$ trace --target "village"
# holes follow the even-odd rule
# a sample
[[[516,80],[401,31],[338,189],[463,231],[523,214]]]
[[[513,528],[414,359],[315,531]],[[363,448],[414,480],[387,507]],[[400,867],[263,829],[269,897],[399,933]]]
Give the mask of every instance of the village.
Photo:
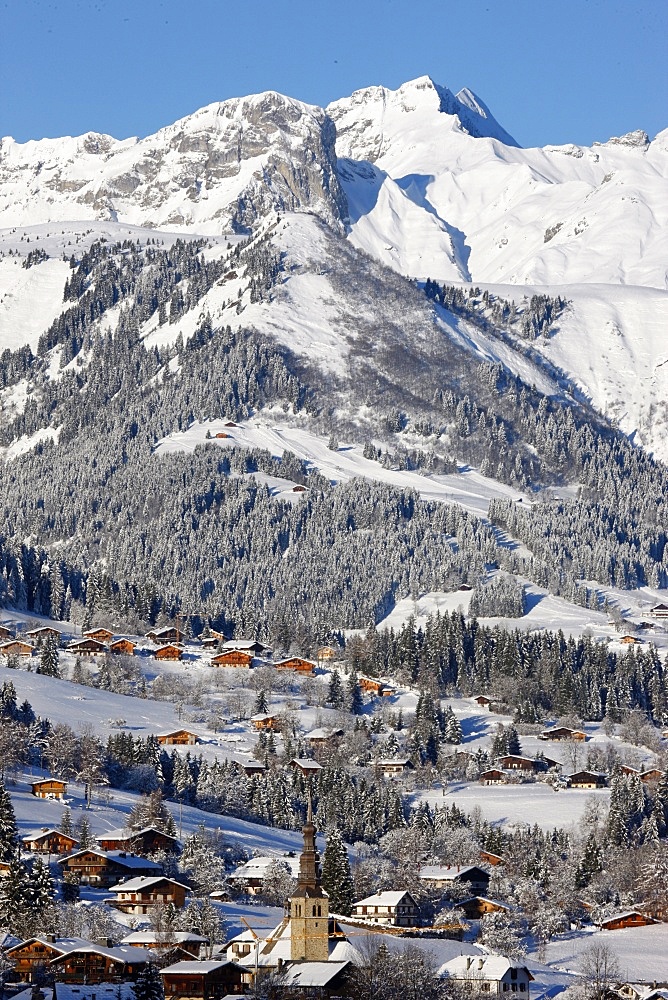
[[[126,814],[109,807],[123,793],[58,772],[60,766],[5,769],[5,784],[19,808],[18,840],[22,862],[46,861],[55,894],[75,906],[101,907],[113,915],[115,934],[92,939],[48,933],[21,939],[10,933],[3,942],[5,990],[16,995],[36,984],[128,984],[158,973],[166,997],[210,998],[256,990],[262,977],[277,977],[286,996],[343,996],[353,989],[371,947],[424,949],[444,983],[472,983],[483,992],[518,992],[537,997],[556,988],[544,962],[553,941],[531,954],[489,947],[484,927],[508,927],[522,917],[522,908],[503,891],[504,849],[447,847],[414,853],[407,869],[403,863],[375,891],[349,896],[339,913],[321,881],[314,817],[325,816],[323,784],[332,770],[353,763],[357,774],[367,772],[418,814],[435,817],[450,806],[509,816],[518,810],[515,828],[546,810],[541,822],[546,829],[569,817],[574,825],[609,805],[610,786],[629,778],[653,795],[665,785],[666,732],[653,751],[605,734],[600,725],[515,726],[491,695],[449,700],[450,740],[440,747],[437,764],[425,762],[410,739],[423,695],[395,681],[353,673],[342,648],[324,645],[312,659],[295,655],[274,659],[271,650],[255,639],[230,639],[210,628],[195,641],[176,623],[136,636],[119,635],[100,625],[71,638],[53,623],[18,629],[7,620],[0,652],[13,666],[0,670],[4,684],[28,682],[40,714],[47,715],[49,699],[74,685],[29,666],[47,662],[55,647],[61,667],[77,677],[77,661],[87,661],[93,670],[132,658],[153,682],[175,671],[195,685],[194,672],[225,678],[226,704],[242,709],[236,717],[218,712],[213,733],[196,709],[122,694],[87,685],[82,696],[102,722],[101,705],[123,704],[125,718],[103,723],[110,734],[136,730],[173,760],[193,761],[194,754],[215,766],[224,751],[229,779],[253,795],[277,781],[297,790],[306,811],[301,844],[277,850],[269,837],[226,862],[205,898],[229,924],[226,934],[205,935],[197,924],[185,930],[176,917],[202,896],[201,886],[178,867],[189,830],[199,829],[189,815],[207,816],[186,800],[167,803],[170,820],[129,827]],[[666,900],[602,906],[584,890],[561,929],[572,936],[645,934],[650,942],[665,940]],[[615,996],[649,1000],[654,973],[614,983]],[[354,681],[357,714],[329,704],[334,675],[345,685]],[[78,824],[57,822],[79,800]],[[11,878],[12,860],[0,861],[0,879]],[[208,814],[220,832],[228,826],[224,815]],[[147,706],[166,723],[157,728],[148,721]],[[319,836],[326,857],[331,829]],[[348,867],[355,867],[356,851],[346,848]],[[558,988],[569,989],[574,975],[568,972]],[[319,698],[307,685],[320,683]],[[104,827],[90,831],[98,816]]]

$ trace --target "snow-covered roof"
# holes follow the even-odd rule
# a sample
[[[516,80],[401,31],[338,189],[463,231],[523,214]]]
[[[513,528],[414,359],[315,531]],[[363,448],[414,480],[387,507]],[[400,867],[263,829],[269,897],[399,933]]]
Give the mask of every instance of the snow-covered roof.
[[[335,736],[343,735],[344,731],[339,728],[325,728],[321,727],[312,730],[306,734],[306,738],[310,740],[324,740],[329,739]]]
[[[227,641],[222,644],[222,649],[246,651],[256,647],[263,649],[267,649],[269,648],[257,640],[250,640],[235,639]]]
[[[208,940],[205,936],[185,931],[170,931],[167,935],[152,931],[134,931],[121,940],[121,944],[141,946],[156,943],[164,943],[168,944],[173,943],[181,944],[186,943],[203,943]]]
[[[308,758],[295,758],[290,761],[290,764],[298,767],[304,770],[311,770],[316,771],[322,769],[322,765],[315,761]]]
[[[185,960],[173,964],[160,970],[161,975],[171,974],[188,975],[200,975],[212,972],[223,968],[228,965],[234,965],[237,964],[226,960],[224,961],[189,961]]]
[[[489,980],[500,980],[510,969],[524,969],[530,978],[534,978],[526,967],[520,962],[513,961],[504,956],[494,955],[487,955],[473,956],[461,955],[443,964],[438,971],[439,976],[446,975],[455,978],[477,978]]]
[[[58,981],[54,986],[40,986],[40,992],[45,1000],[82,1000],[91,995],[82,986]],[[97,1000],[135,1000],[134,983],[96,983],[94,989]],[[14,1000],[31,1000],[33,986],[14,995]]]
[[[277,862],[287,865],[290,870],[292,875],[297,876],[299,868],[299,859],[296,857],[283,857],[259,856],[250,859],[235,869],[230,877],[234,879],[263,878],[271,865]]]
[[[128,892],[126,891],[138,892],[146,890],[159,883],[166,881],[173,885],[188,889],[185,885],[164,875],[158,875],[154,876],[142,876],[127,880],[110,887],[110,891],[121,892]]]
[[[39,828],[28,831],[20,836],[23,842],[33,841],[48,837],[54,834],[61,836],[66,836],[75,843],[78,843],[77,839],[54,828]]]
[[[301,962],[287,968],[285,975],[285,985],[294,987],[307,988],[325,987],[340,973],[349,965],[348,961],[322,961],[320,962]]]
[[[407,890],[387,890],[379,892],[354,903],[354,907],[363,906],[396,906],[408,894]]]
[[[112,829],[96,836],[96,841],[109,840],[130,840],[151,832],[156,832],[172,840],[176,838],[158,829],[156,826],[149,826],[136,830],[130,829],[126,827]]]
[[[467,873],[474,872],[480,872],[487,875],[485,871],[477,866],[450,866],[426,865],[419,870],[420,879],[434,879],[452,881]]]
[[[23,941],[18,941],[10,946],[3,946],[9,951],[11,951],[19,946],[27,945],[33,942],[38,942],[63,954],[70,951],[79,949],[92,943],[86,939],[78,937],[69,937],[57,938],[52,941],[48,941],[46,937],[40,936],[29,938]]]
[[[120,865],[127,868],[142,868],[152,870],[156,872],[161,872],[161,865],[145,858],[122,851],[103,851],[97,848],[80,848],[78,851],[74,852],[66,857],[58,860],[58,864],[65,864],[72,859],[77,857],[85,853],[91,853],[99,857],[115,861]]]
[[[52,960],[52,963],[59,963],[68,953],[79,952],[102,955],[115,962],[132,963],[144,963],[151,960],[145,948],[122,945],[110,947],[102,946],[90,941],[84,941],[83,943],[67,950],[67,952]]]

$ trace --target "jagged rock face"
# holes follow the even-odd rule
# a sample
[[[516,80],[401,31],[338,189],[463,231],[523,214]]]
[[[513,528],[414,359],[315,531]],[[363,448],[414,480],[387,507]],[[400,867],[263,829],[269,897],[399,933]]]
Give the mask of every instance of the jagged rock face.
[[[18,144],[9,138],[0,142],[0,227],[72,219],[109,219],[140,225],[194,228],[200,232],[218,232],[230,227],[247,228],[269,211],[311,211],[336,227],[348,212],[335,169],[335,129],[328,115],[322,110],[271,92],[211,105],[145,139],[118,140],[93,133],[79,137]]]

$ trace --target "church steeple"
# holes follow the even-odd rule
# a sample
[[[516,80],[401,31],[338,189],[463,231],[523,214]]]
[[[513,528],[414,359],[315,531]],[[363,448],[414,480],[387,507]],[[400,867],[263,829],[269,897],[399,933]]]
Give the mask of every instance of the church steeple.
[[[317,851],[315,838],[316,830],[313,819],[311,788],[310,781],[307,787],[307,815],[303,830],[304,846],[301,854],[297,886],[290,902],[291,961],[327,961],[329,954],[329,907],[327,894],[321,887],[319,869],[319,856]]]

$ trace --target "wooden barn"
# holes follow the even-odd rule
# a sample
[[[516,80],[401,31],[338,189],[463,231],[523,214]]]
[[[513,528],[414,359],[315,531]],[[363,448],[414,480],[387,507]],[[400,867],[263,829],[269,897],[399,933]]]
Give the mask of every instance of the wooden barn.
[[[280,722],[277,716],[273,714],[260,713],[251,717],[251,721],[255,729],[259,731],[265,730],[280,731]]]
[[[35,648],[31,643],[16,639],[10,639],[0,644],[0,654],[6,656],[16,656],[29,657],[33,655]]]
[[[480,695],[476,697],[475,696],[474,700],[480,707],[489,709],[489,707],[491,704],[491,699],[484,695]]]
[[[0,625],[0,640],[9,639],[14,639],[15,635],[14,631],[9,627],[4,625]]]
[[[308,758],[294,758],[289,762],[289,766],[296,770],[298,770],[306,777],[317,777],[317,773],[322,769],[322,765],[315,761]]]
[[[241,650],[225,650],[213,656],[210,661],[211,665],[219,667],[250,668],[254,658],[252,653]]]
[[[504,903],[481,896],[474,896],[457,903],[457,906],[463,910],[467,918],[472,919],[480,919],[485,915],[491,913],[506,913],[510,912],[510,907]]]
[[[139,876],[119,883],[110,887],[110,892],[115,894],[114,898],[106,901],[112,906],[123,913],[135,915],[147,915],[157,906],[170,904],[177,908],[182,908],[185,904],[188,888],[183,884],[165,876],[156,876]]]
[[[45,799],[62,799],[66,796],[67,790],[67,782],[54,778],[46,778],[31,783],[31,791],[34,796]]]
[[[53,828],[43,828],[29,832],[22,836],[21,840],[24,851],[41,854],[68,854],[75,850],[79,843],[76,839]]]
[[[183,728],[155,735],[159,745],[172,745],[176,746],[187,745],[193,745],[197,743],[198,739],[196,734]]]
[[[125,637],[122,637],[109,644],[109,650],[112,654],[133,656],[136,647],[136,643]]]
[[[108,629],[101,627],[97,627],[85,631],[82,633],[83,637],[93,639],[106,644],[113,638],[114,633]]]
[[[154,652],[155,659],[161,661],[180,661],[183,655],[183,651],[181,647],[171,643],[166,644],[158,647]]]
[[[505,864],[503,857],[486,850],[482,850],[479,852],[480,860],[494,867]]]
[[[554,727],[540,733],[538,738],[542,740],[551,741],[571,741],[582,742],[586,741],[586,734],[584,731],[574,730],[567,727]]]
[[[87,637],[70,643],[66,649],[78,656],[96,656],[103,655],[108,652],[108,647],[101,641],[91,637]]]
[[[659,923],[660,921],[637,910],[631,910],[612,915],[600,921],[599,926],[602,930],[616,930],[649,925]]]
[[[102,851],[126,851],[139,856],[146,856],[158,851],[169,853],[176,853],[179,849],[179,841],[174,837],[153,826],[149,826],[138,830],[130,830],[126,828],[111,830],[95,838]]]
[[[227,961],[181,961],[168,966],[160,970],[163,983],[165,1000],[216,1000],[230,994],[242,994],[245,990],[244,983],[245,969],[235,963]]]
[[[664,777],[664,771],[657,768],[652,768],[645,771],[640,774],[640,780],[646,784],[652,784],[657,783]]]
[[[279,670],[293,670],[300,673],[307,674],[313,674],[316,664],[304,658],[294,656],[274,662],[274,667]]]

